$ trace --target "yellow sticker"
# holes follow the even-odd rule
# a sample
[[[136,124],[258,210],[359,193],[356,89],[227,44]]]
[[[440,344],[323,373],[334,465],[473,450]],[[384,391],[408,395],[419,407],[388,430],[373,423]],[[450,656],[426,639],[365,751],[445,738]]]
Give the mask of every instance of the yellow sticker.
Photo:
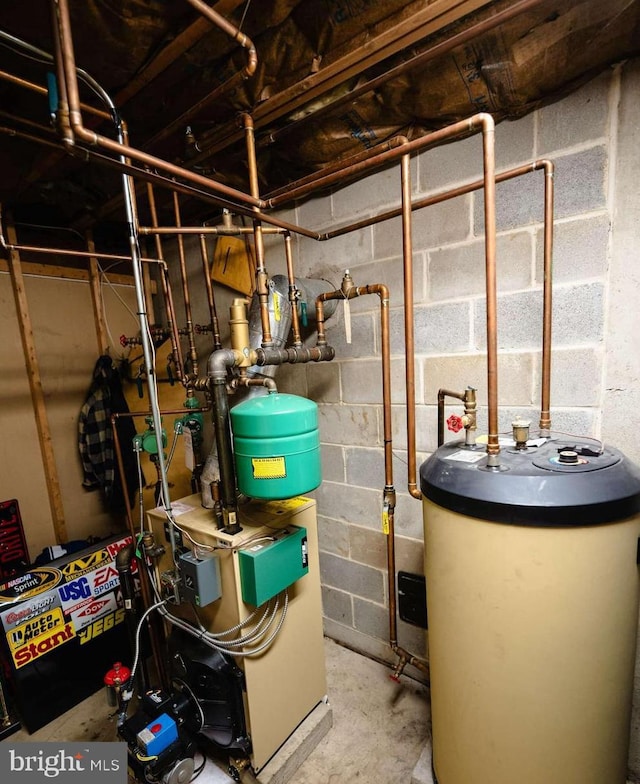
[[[266,458],[252,458],[253,479],[277,479],[286,478],[286,473],[285,456]]]
[[[61,608],[55,608],[47,612],[43,613],[23,624],[16,627],[7,633],[7,641],[12,652],[16,650],[34,639],[45,635],[55,629],[64,625],[64,621]]]
[[[385,509],[382,513],[382,530],[385,535],[389,535],[389,512]]]
[[[274,315],[275,321],[278,322],[281,320],[281,315],[280,295],[275,290],[273,293]]]
[[[75,631],[72,623],[68,621],[63,628],[55,628],[39,636],[30,642],[16,649],[12,654],[16,669],[23,666],[56,648],[75,637]]]

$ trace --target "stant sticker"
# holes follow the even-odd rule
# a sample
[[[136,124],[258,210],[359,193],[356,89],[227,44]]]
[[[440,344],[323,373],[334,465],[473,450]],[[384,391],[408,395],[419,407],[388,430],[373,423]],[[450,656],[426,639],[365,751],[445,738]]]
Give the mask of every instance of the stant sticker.
[[[16,668],[22,667],[45,654],[69,641],[75,637],[75,633],[72,622],[67,622],[63,628],[59,629],[55,629],[18,648],[12,654]]]
[[[285,456],[280,457],[264,458],[252,458],[251,462],[252,466],[254,479],[281,479],[287,477],[286,469]]]

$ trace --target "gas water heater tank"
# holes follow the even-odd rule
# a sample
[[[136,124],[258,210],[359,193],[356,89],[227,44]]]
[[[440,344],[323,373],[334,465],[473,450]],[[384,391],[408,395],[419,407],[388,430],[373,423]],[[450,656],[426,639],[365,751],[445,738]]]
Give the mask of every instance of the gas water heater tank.
[[[230,410],[238,485],[241,492],[253,498],[267,500],[286,499],[314,490],[321,482],[321,463],[317,405],[313,401],[295,395],[280,393],[271,393],[262,397],[247,399]]]
[[[437,784],[626,784],[639,598],[640,472],[618,450],[572,441],[551,441],[538,448],[500,451],[500,468],[486,468],[486,453],[452,442],[438,449],[420,468],[424,524],[433,740],[433,767]]]

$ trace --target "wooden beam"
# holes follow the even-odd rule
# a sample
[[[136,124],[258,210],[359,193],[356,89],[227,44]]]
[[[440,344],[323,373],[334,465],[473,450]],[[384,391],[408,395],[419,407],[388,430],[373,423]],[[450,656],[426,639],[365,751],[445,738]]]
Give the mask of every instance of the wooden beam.
[[[27,276],[38,276],[53,277],[61,279],[75,280],[85,282],[89,281],[89,272],[85,269],[29,262],[22,260],[21,263],[23,274]],[[135,283],[133,276],[113,273],[109,273],[109,282],[115,285],[119,285],[133,287]],[[0,273],[4,272],[9,273],[9,264],[5,259],[0,259]],[[155,281],[152,281],[151,293],[157,293],[157,286]]]
[[[68,541],[60,487],[45,403],[29,310],[26,295],[20,257],[18,251],[10,250],[8,262],[27,372],[42,458],[54,532],[58,544]],[[7,222],[7,236],[11,244],[17,244],[16,232],[13,222],[10,218]]]
[[[99,353],[101,355],[106,354],[109,346],[105,321],[104,311],[101,288],[99,263],[96,257],[90,257],[88,264],[88,271],[91,296]],[[95,252],[95,245],[91,230],[86,230],[86,237],[87,247],[90,252]]]

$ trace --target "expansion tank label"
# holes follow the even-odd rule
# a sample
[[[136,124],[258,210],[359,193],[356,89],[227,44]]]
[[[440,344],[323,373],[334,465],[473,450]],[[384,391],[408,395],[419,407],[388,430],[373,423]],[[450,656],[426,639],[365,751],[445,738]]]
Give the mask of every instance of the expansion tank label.
[[[281,479],[287,476],[286,471],[285,456],[280,457],[262,458],[252,458],[253,479]]]

